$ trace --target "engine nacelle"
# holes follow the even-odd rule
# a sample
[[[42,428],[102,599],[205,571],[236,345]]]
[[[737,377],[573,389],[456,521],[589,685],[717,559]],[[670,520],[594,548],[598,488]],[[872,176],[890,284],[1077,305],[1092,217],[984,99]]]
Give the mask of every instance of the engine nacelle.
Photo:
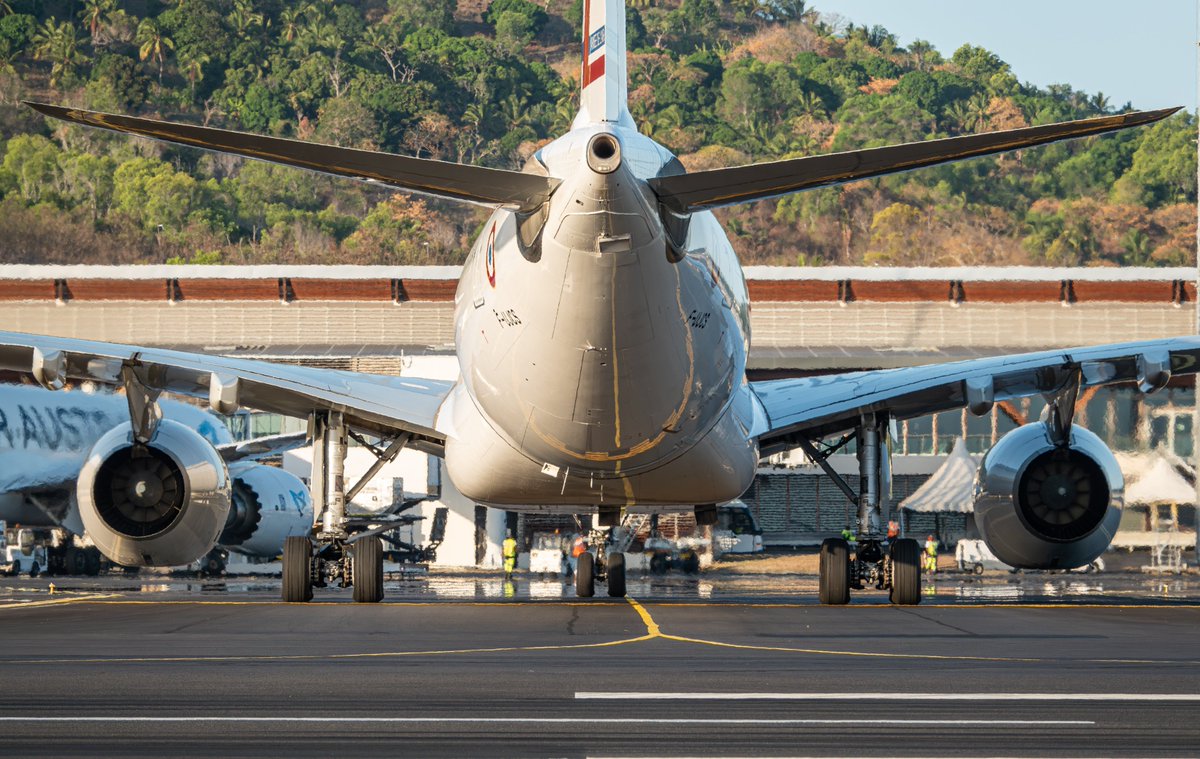
[[[251,462],[236,462],[229,467],[232,484],[232,504],[224,527],[218,539],[219,545],[241,554],[259,557],[273,557],[280,554],[285,539],[291,535],[307,536],[312,526],[313,516],[309,490],[302,480],[283,469]]]
[[[134,445],[131,425],[126,422],[109,431],[93,445],[77,480],[77,498],[84,527],[96,545],[111,561],[127,566],[173,566],[191,563],[207,553],[214,545],[229,513],[231,496],[229,477],[224,461],[212,445],[194,430],[170,419],[162,419],[151,442],[139,451]]]
[[[1119,525],[1124,495],[1124,478],[1113,454],[1096,435],[1082,427],[1072,426],[1069,448],[1055,447],[1043,422],[1027,424],[1004,436],[986,455],[978,471],[975,490],[975,520],[982,537],[999,560],[1017,568],[1074,568],[1091,562],[1109,546]]]

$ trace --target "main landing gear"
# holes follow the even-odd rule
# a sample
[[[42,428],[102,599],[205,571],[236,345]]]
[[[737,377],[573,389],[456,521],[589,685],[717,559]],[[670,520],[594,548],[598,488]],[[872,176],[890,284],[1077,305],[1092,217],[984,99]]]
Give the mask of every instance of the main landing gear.
[[[858,551],[852,555],[848,541],[840,538],[829,538],[823,542],[820,553],[819,584],[819,601],[827,605],[843,605],[849,602],[851,589],[863,590],[871,587],[878,590],[888,590],[890,602],[897,605],[915,605],[921,602],[920,546],[913,539],[899,539],[892,542],[885,555],[883,543],[877,538],[863,536],[857,541]]]
[[[595,549],[595,553],[585,552],[578,557],[575,575],[576,596],[583,598],[594,597],[596,581],[606,583],[609,597],[626,597],[626,587],[625,554],[620,552],[608,552],[608,533],[603,530],[592,530],[589,542]]]
[[[354,602],[378,603],[383,597],[383,547],[379,535],[407,522],[403,517],[388,515],[357,518],[346,515],[346,503],[388,462],[395,458],[411,438],[406,434],[399,435],[385,448],[377,448],[348,430],[342,414],[337,412],[318,412],[311,417],[310,426],[313,443],[313,461],[310,485],[314,507],[313,536],[288,536],[284,543],[282,597],[287,602],[307,602],[313,600],[313,587],[352,587]],[[349,437],[354,437],[377,456],[377,461],[350,490],[344,490],[344,461]]]
[[[858,506],[858,534],[853,546],[845,538],[828,538],[821,545],[819,570],[819,601],[827,605],[843,605],[849,603],[851,590],[877,589],[888,590],[891,603],[899,605],[916,605],[921,601],[920,545],[913,539],[896,539],[888,543],[877,533],[889,472],[886,443],[887,419],[873,414],[864,416],[857,430],[834,445],[820,449],[810,441],[801,440],[800,444],[810,459],[817,463],[850,500]],[[828,457],[856,437],[858,441],[860,487],[858,495],[827,462]]]

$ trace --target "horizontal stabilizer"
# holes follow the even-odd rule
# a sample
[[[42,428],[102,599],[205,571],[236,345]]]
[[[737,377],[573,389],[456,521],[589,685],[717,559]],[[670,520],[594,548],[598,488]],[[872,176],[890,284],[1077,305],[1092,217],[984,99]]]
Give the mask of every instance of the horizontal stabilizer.
[[[683,213],[730,205],[897,173],[1069,139],[1105,133],[1156,122],[1180,110],[1179,108],[1139,112],[1040,126],[793,159],[655,178],[649,182],[663,204],[672,211]]]
[[[409,191],[489,205],[509,205],[532,211],[548,199],[558,180],[526,173],[319,144],[221,129],[67,108],[46,104],[26,102],[28,106],[48,116],[79,124],[142,136],[177,144],[253,158],[361,180],[374,181]]]

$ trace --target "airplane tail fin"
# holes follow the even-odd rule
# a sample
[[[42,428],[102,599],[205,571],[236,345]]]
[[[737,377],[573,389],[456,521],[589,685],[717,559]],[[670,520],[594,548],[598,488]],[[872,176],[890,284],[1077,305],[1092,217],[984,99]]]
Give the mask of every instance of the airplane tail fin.
[[[584,0],[582,67],[580,80],[581,92],[580,111],[574,126],[594,123],[619,123],[632,128],[634,124],[627,108],[626,38],[625,0]]]
[[[663,205],[675,213],[686,213],[779,196],[791,193],[910,171],[915,169],[1000,153],[1065,140],[1106,133],[1157,122],[1177,112],[1179,107],[1159,110],[1129,113],[1061,123],[821,155],[653,178],[648,182]]]

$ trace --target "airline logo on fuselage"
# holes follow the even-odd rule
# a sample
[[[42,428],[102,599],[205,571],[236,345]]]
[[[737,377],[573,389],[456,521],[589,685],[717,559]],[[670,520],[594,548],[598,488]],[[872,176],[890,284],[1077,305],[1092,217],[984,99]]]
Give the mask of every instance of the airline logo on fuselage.
[[[486,247],[485,258],[485,270],[488,281],[491,287],[495,289],[496,275],[496,268],[494,247],[495,243],[496,229],[496,224],[494,221],[490,229]]]
[[[605,27],[602,26],[591,34],[589,42],[589,55],[596,52],[604,44],[605,32]]]
[[[0,409],[0,446],[12,449],[39,449],[50,451],[86,449],[118,422],[100,410],[62,406],[37,406],[30,404],[19,404],[16,408]]]

